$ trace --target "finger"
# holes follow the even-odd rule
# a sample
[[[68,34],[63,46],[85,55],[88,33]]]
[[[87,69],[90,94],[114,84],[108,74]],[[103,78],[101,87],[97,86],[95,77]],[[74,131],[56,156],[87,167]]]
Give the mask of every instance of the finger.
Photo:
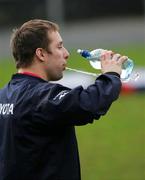
[[[110,59],[112,60],[112,59],[115,54],[113,51],[109,51],[110,55]]]
[[[103,52],[101,54],[100,59],[101,61],[105,60],[106,56],[107,50],[103,50]]]
[[[114,54],[113,52],[109,50],[108,52],[107,50],[107,55],[109,59],[113,59],[112,58]]]
[[[107,58],[107,60],[112,58],[113,52],[111,51],[106,50],[102,52],[104,53],[101,54],[101,60],[106,60]]]
[[[112,60],[118,61],[121,56],[120,54],[115,54],[112,56]]]
[[[118,61],[121,65],[122,64],[129,58],[126,56],[121,56]]]

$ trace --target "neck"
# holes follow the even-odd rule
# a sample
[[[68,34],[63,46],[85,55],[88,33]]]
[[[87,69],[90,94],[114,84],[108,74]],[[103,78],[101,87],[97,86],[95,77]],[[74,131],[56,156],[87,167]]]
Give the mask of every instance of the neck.
[[[34,68],[30,67],[28,68],[20,68],[18,69],[18,73],[25,73],[33,76],[33,75],[37,77],[39,77],[47,81],[48,81],[48,79],[45,73],[39,68]]]

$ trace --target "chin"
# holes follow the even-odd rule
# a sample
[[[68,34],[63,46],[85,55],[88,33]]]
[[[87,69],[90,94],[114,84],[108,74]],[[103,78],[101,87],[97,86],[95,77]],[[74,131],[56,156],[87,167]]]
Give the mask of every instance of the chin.
[[[57,81],[63,78],[63,74],[60,74],[62,75],[51,77],[51,79],[49,80],[53,81]]]

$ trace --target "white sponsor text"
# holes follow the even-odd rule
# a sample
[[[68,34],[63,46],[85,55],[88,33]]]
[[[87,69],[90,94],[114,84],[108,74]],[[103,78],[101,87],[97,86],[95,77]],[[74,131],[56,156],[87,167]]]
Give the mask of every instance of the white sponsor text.
[[[1,104],[0,102],[0,114],[5,115],[13,114],[14,104],[8,104],[10,103],[6,104]]]

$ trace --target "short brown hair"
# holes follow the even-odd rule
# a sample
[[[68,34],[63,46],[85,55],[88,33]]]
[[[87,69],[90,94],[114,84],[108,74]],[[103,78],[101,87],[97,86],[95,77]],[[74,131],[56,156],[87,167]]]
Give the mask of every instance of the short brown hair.
[[[24,23],[20,28],[14,30],[14,31],[12,35],[10,44],[12,49],[12,53],[16,62],[16,68],[25,67],[29,66],[32,63],[36,48],[42,48],[46,50],[48,50],[48,49],[50,42],[49,33],[47,32],[58,31],[59,29],[58,25],[52,22],[46,20],[34,19]]]

